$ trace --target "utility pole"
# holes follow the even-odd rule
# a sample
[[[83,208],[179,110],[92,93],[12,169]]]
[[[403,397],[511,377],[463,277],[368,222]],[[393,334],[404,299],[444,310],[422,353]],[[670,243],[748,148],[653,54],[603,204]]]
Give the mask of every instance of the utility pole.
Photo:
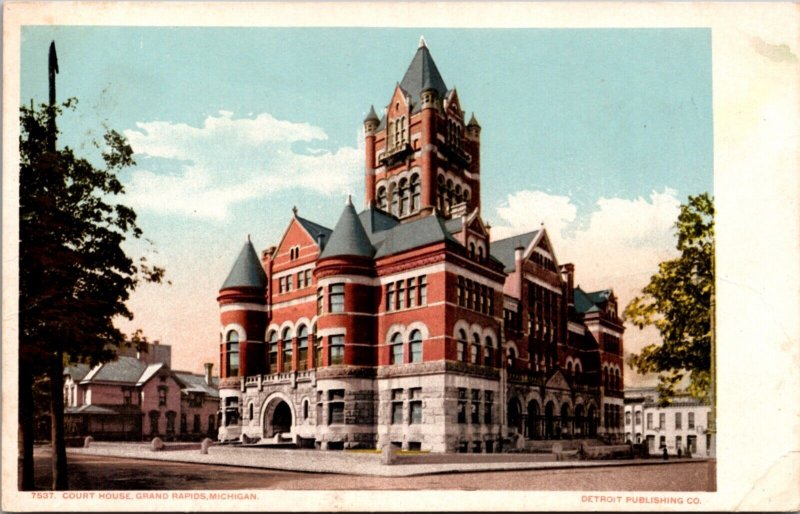
[[[56,115],[55,111],[56,101],[56,76],[59,72],[55,43],[56,42],[52,41],[49,50],[48,68],[49,90],[49,110],[50,108],[48,123],[48,150],[54,153],[56,142]]]

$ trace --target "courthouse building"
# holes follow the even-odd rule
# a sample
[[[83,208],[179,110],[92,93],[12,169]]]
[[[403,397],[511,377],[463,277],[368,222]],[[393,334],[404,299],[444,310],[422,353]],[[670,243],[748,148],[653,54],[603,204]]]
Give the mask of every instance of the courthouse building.
[[[350,199],[332,225],[308,220],[295,208],[280,241],[258,254],[248,238],[220,291],[220,441],[293,445],[326,449],[395,447],[436,451],[489,452],[535,444],[535,440],[595,438],[622,441],[623,327],[612,290],[587,292],[576,286],[574,265],[560,264],[545,228],[501,240],[491,240],[491,227],[481,218],[481,128],[474,114],[466,118],[457,91],[447,87],[423,40],[380,116],[371,108],[365,120],[365,195],[360,213]]]

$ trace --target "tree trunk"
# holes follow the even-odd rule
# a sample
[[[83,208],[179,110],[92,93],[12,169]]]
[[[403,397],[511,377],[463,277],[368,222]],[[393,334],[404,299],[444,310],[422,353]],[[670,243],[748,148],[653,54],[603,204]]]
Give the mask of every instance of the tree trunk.
[[[51,395],[51,429],[52,459],[52,474],[53,478],[52,485],[52,490],[68,490],[67,460],[64,436],[63,366],[63,355],[61,351],[57,351],[51,364],[50,371]]]
[[[22,491],[29,491],[34,489],[34,464],[33,460],[34,432],[33,411],[34,407],[32,370],[24,359],[20,359],[19,374],[18,407],[18,489]]]

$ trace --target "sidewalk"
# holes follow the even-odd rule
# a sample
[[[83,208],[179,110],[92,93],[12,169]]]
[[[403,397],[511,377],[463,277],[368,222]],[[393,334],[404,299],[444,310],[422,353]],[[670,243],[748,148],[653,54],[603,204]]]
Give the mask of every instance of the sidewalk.
[[[585,468],[638,465],[667,465],[673,463],[701,462],[706,459],[635,460],[579,461],[556,461],[552,454],[473,454],[467,462],[465,454],[452,454],[452,461],[448,462],[447,454],[431,454],[431,462],[426,462],[424,454],[411,457],[398,456],[392,465],[383,465],[379,454],[342,451],[328,451],[293,449],[289,450],[226,446],[212,446],[205,455],[200,452],[199,445],[167,445],[163,451],[151,451],[149,443],[125,443],[93,442],[89,448],[69,448],[67,452],[76,454],[232,466],[305,472],[392,477],[403,477],[447,473],[459,473],[546,469]]]

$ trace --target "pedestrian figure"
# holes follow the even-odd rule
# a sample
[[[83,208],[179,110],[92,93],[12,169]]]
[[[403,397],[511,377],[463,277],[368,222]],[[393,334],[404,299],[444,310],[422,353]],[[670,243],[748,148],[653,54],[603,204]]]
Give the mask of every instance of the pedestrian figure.
[[[668,455],[667,448],[666,446],[662,446],[663,451],[662,453],[664,462],[668,460]]]

